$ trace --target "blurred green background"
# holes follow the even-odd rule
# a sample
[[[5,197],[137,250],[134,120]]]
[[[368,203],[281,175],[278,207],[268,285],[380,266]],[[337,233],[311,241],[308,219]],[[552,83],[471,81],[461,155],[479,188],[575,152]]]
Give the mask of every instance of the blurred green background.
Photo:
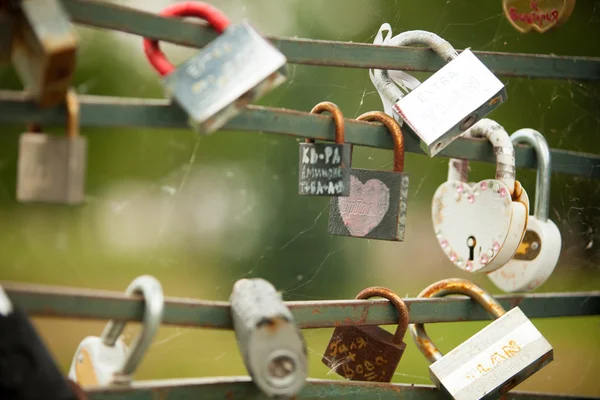
[[[150,274],[161,280],[165,295],[227,301],[234,281],[243,277],[262,277],[271,281],[287,300],[350,299],[367,286],[386,285],[403,296],[415,297],[424,286],[447,277],[469,278],[494,293],[500,293],[484,275],[468,275],[449,264],[438,247],[431,227],[430,206],[434,191],[445,179],[447,160],[407,154],[406,170],[411,176],[406,240],[400,244],[327,235],[328,199],[297,196],[297,139],[254,132],[220,132],[203,138],[188,130],[116,129],[81,129],[89,144],[86,206],[74,208],[42,205],[19,205],[14,201],[18,140],[24,126],[1,126],[0,131],[0,252],[2,256],[0,279],[122,291],[137,275]],[[263,34],[371,43],[382,22],[390,23],[395,33],[415,29],[431,30],[461,49],[600,57],[600,1],[579,1],[566,25],[545,34],[520,34],[504,18],[501,1],[433,0],[408,1],[364,0],[231,0],[211,2],[237,22],[247,17]],[[543,133],[552,147],[600,154],[599,83],[502,78],[510,99],[490,116],[511,132],[528,126]],[[599,290],[600,184],[584,177],[553,175],[550,217],[560,229],[564,239],[560,262],[553,276],[538,292]],[[81,45],[75,83],[78,93],[130,97],[164,97],[159,80],[143,56],[140,37],[80,27]],[[231,331],[162,327],[135,378],[152,379],[246,374]],[[600,317],[533,321],[555,348],[555,361],[517,389],[599,396],[598,370],[600,366]],[[366,70],[312,66],[288,65],[289,80],[259,103],[306,111],[324,99],[338,103],[347,118],[383,108]],[[80,339],[101,333],[104,323],[40,318],[34,321],[65,373]],[[393,381],[430,385],[426,362],[407,336],[408,348]],[[428,330],[443,351],[448,351],[482,327],[482,322],[431,325]],[[310,350],[310,377],[339,379],[319,362],[332,330],[304,330]],[[355,147],[354,167],[376,169],[391,169],[390,151]],[[125,5],[157,12],[172,2],[164,1],[120,1]],[[1,89],[21,89],[15,73],[8,67],[0,71]],[[166,44],[162,47],[176,64],[191,56],[195,51]],[[471,181],[493,176],[494,165],[472,163]],[[518,177],[534,201],[535,171],[518,170]],[[129,324],[126,335],[129,339],[137,333],[137,324]],[[418,73],[414,75],[423,81],[429,75]]]

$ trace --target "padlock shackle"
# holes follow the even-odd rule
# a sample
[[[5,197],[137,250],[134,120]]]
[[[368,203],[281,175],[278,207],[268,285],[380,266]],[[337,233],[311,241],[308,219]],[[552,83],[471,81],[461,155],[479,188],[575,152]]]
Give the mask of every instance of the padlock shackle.
[[[432,284],[423,290],[418,296],[420,298],[443,297],[453,294],[463,294],[470,297],[479,304],[490,314],[496,319],[504,315],[506,311],[494,297],[484,290],[473,283],[467,280],[453,278],[439,281]],[[443,355],[430,339],[425,330],[424,324],[421,323],[417,324],[410,324],[409,329],[412,337],[416,345],[429,361],[433,363],[441,359]]]
[[[535,150],[537,163],[536,187],[534,209],[533,215],[538,220],[542,222],[547,222],[548,218],[550,203],[551,173],[551,155],[549,146],[544,136],[538,131],[528,128],[524,128],[516,131],[510,137],[513,144],[519,144],[523,143],[528,144]]]
[[[496,174],[495,179],[500,181],[505,184],[513,198],[517,195],[515,192],[516,187],[515,182],[516,173],[514,151],[514,147],[508,134],[502,126],[491,119],[483,118],[465,132],[462,136],[474,138],[486,138],[492,143],[494,153],[496,156]],[[449,163],[448,180],[459,180],[463,182],[467,182],[468,166],[468,161],[460,159],[450,159]]]
[[[396,344],[401,344],[408,328],[409,318],[409,312],[407,306],[400,296],[391,290],[387,288],[379,286],[374,287],[370,287],[363,290],[356,296],[356,299],[367,299],[373,297],[382,297],[387,299],[396,309],[398,313],[398,325],[393,338],[393,342]]]
[[[335,144],[344,144],[345,140],[345,127],[343,114],[339,107],[335,104],[328,101],[317,103],[310,112],[312,114],[320,114],[324,112],[329,112],[332,116],[335,128]],[[306,139],[306,143],[313,143],[316,141],[313,139]]]
[[[74,89],[70,88],[67,92],[66,96],[67,122],[67,136],[72,139],[79,135],[80,115],[80,105],[78,97]]]
[[[114,379],[120,382],[127,382],[131,380],[131,376],[137,368],[158,330],[162,321],[164,308],[164,298],[162,288],[160,282],[155,278],[149,275],[144,275],[136,278],[128,287],[125,292],[128,295],[140,294],[144,297],[145,308],[143,321],[143,325],[137,337],[133,342],[121,367],[116,370]],[[108,346],[114,346],[118,338],[123,332],[125,325],[125,321],[120,321],[110,320],[102,333],[101,338],[104,344]]]
[[[161,11],[158,15],[166,17],[196,17],[205,20],[217,33],[221,33],[229,27],[230,21],[221,10],[207,3],[190,1],[172,4]],[[175,67],[166,57],[160,48],[159,41],[154,39],[144,38],[143,43],[144,51],[149,62],[160,75],[164,76],[168,75],[174,71]]]
[[[396,120],[392,117],[383,112],[377,111],[371,111],[363,114],[356,118],[356,120],[370,122],[380,122],[387,128],[392,137],[394,144],[394,163],[393,172],[404,172],[404,167],[405,149],[404,145],[403,132]]]
[[[409,31],[403,32],[391,38],[386,44],[388,46],[408,46],[416,44],[423,44],[428,46],[446,62],[450,61],[457,57],[458,53],[449,42],[437,35],[431,32],[422,30]],[[405,96],[404,94],[389,76],[388,70],[377,69],[373,69],[372,72],[375,85],[378,91],[391,102],[395,103]]]

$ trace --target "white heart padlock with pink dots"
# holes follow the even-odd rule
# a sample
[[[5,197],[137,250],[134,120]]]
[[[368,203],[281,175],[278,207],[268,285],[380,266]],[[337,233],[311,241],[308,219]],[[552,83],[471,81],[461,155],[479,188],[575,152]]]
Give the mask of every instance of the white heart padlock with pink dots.
[[[486,138],[492,143],[496,157],[496,177],[475,183],[467,183],[468,161],[455,159],[450,160],[448,178],[435,192],[432,205],[432,218],[437,239],[444,253],[453,264],[467,272],[491,272],[501,267],[509,261],[517,250],[525,232],[529,210],[529,200],[526,192],[515,178],[515,167],[514,148],[508,135],[502,126],[490,119],[483,119],[465,132],[464,136]]]
[[[533,215],[529,216],[525,235],[516,253],[508,263],[500,268],[487,275],[497,287],[506,292],[526,292],[534,290],[543,284],[551,275],[558,261],[561,250],[562,239],[559,229],[548,217],[550,196],[551,163],[549,146],[542,134],[534,130],[525,128],[519,130],[510,136],[513,143],[525,143],[530,145],[535,149],[538,166],[534,210]]]

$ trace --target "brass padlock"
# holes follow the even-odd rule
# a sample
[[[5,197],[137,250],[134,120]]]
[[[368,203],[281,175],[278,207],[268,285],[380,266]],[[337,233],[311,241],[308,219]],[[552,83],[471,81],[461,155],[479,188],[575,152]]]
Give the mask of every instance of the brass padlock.
[[[392,172],[361,169],[350,169],[350,194],[346,197],[331,197],[328,230],[330,234],[381,240],[403,241],[405,235],[407,202],[409,175],[403,172],[404,168],[404,143],[402,131],[398,124],[393,118],[382,112],[368,112],[356,118],[357,120],[382,122],[388,129],[394,141],[394,167]]]
[[[17,201],[22,202],[31,202],[54,203],[74,205],[83,203],[85,194],[85,181],[87,150],[87,143],[84,137],[79,136],[79,104],[76,93],[71,90],[66,97],[66,106],[68,115],[67,124],[67,136],[52,135],[35,132],[27,132],[22,134],[20,139],[17,184]]]
[[[332,114],[335,127],[335,144],[327,143],[317,143],[312,139],[306,139],[306,143],[301,143],[299,147],[299,172],[298,176],[299,182],[298,193],[302,195],[323,196],[348,196],[350,192],[350,169],[352,145],[344,143],[344,120],[342,112],[333,102],[321,102],[312,109],[310,113],[320,113],[327,111]]]
[[[20,8],[15,15],[17,25],[14,38],[12,52],[12,62],[25,88],[40,106],[47,107],[58,105],[63,101],[70,86],[75,69],[78,38],[70,22],[67,14],[59,0],[20,0],[18,4]]]
[[[390,382],[404,352],[406,345],[403,341],[409,323],[409,312],[404,302],[396,293],[384,287],[372,287],[362,290],[355,299],[366,299],[376,296],[387,298],[397,311],[399,316],[398,326],[394,335],[378,326],[352,326],[336,327],[322,359],[323,363],[340,375],[350,380],[384,382]]]

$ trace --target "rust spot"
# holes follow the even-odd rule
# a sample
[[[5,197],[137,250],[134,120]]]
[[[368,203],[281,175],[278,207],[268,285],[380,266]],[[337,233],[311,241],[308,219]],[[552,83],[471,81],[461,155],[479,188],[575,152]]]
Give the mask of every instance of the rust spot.
[[[232,390],[228,390],[230,391],[227,391],[225,395],[227,400],[229,400],[234,398],[234,392]]]
[[[319,314],[322,312],[317,308],[316,308],[312,310],[312,315]]]

